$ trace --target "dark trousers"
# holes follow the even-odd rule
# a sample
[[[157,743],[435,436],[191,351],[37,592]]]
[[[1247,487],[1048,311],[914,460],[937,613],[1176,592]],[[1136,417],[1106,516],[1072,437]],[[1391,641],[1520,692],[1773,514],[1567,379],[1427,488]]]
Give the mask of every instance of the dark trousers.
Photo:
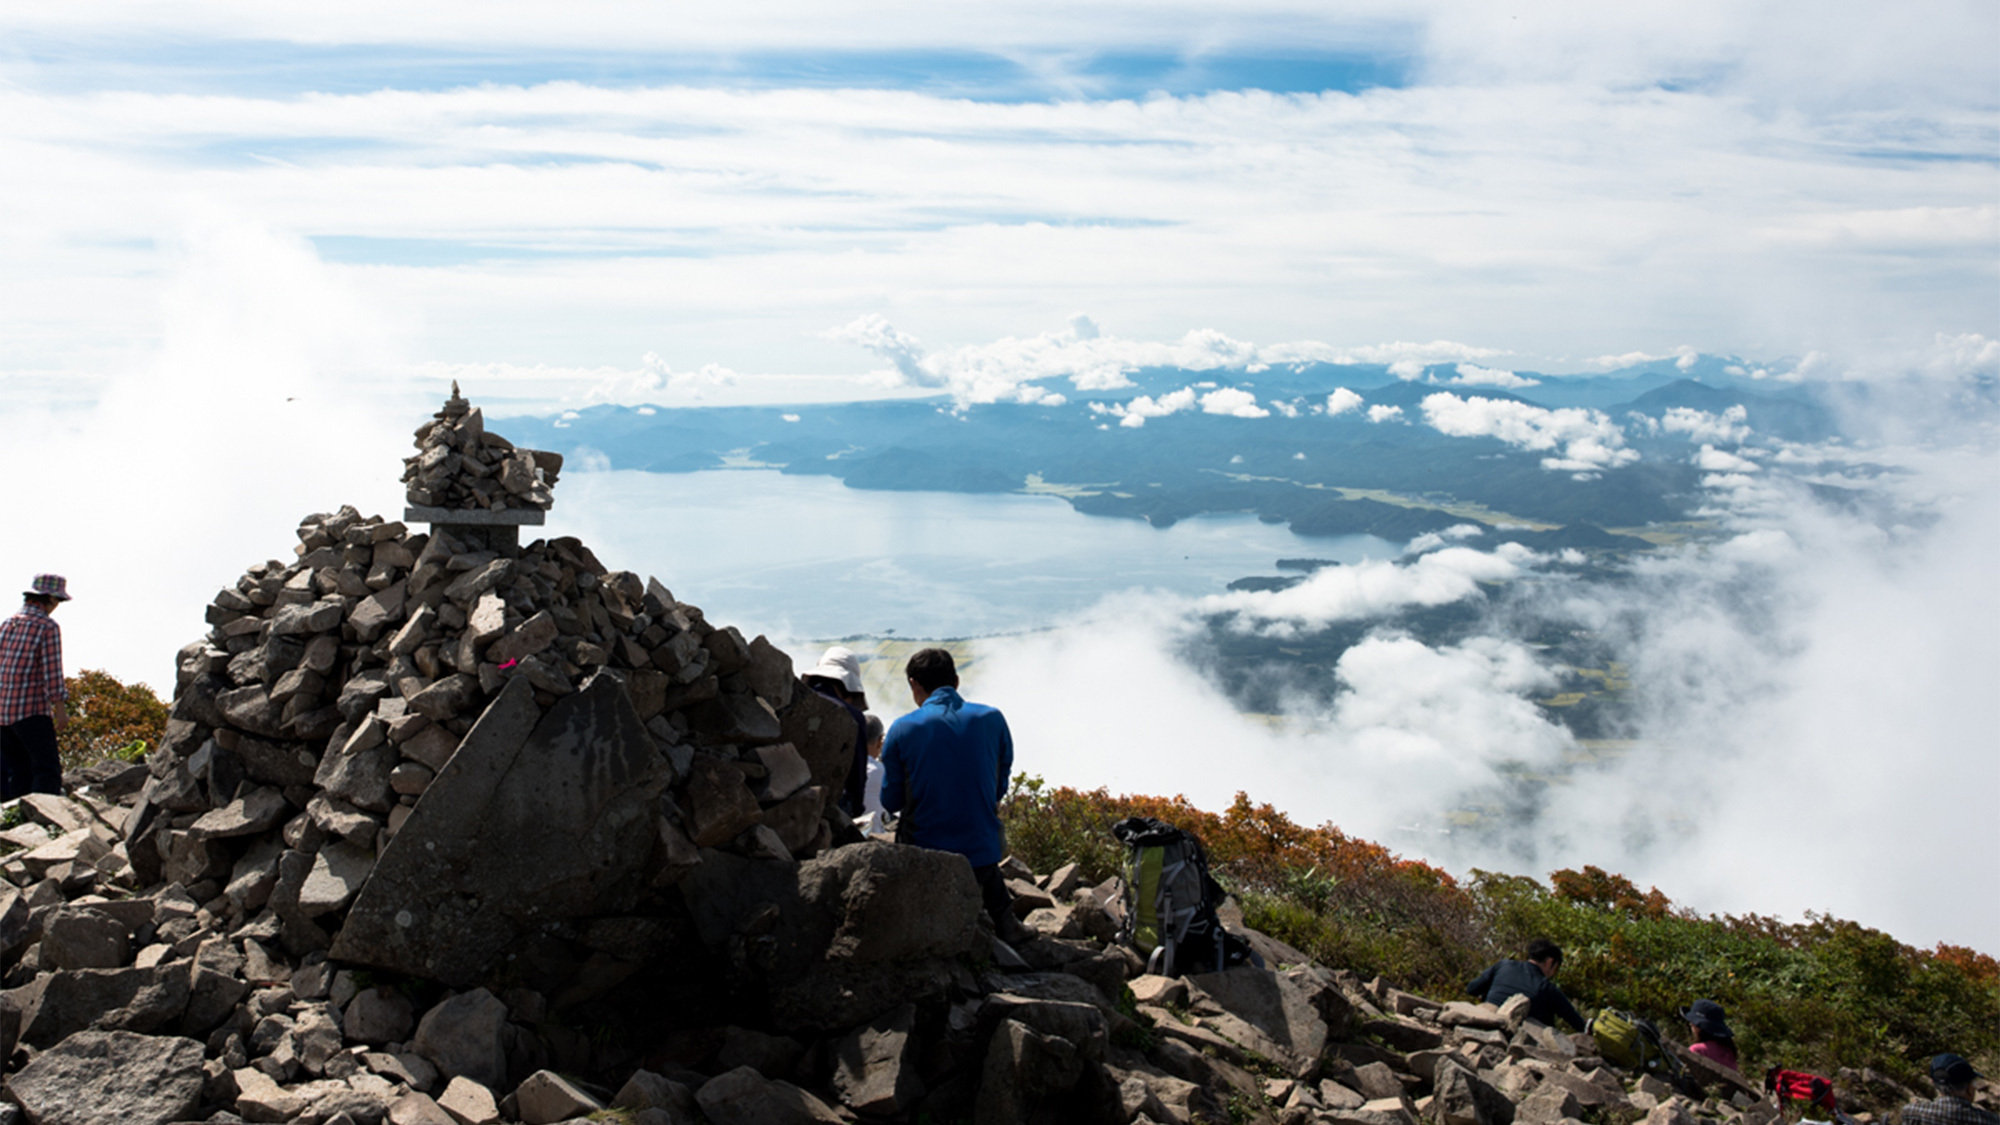
[[[980,888],[984,907],[992,922],[996,933],[1005,937],[1014,934],[1019,926],[1014,914],[1011,895],[999,870],[998,863],[971,868]]]
[[[52,719],[49,715],[34,715],[0,728],[0,800],[10,800],[30,792],[60,794],[62,790],[61,766],[57,746],[57,738]]]

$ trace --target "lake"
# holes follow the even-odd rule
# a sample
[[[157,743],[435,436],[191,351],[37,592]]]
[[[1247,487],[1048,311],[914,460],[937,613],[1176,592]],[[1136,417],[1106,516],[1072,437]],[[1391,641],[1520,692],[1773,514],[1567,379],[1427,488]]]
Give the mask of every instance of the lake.
[[[1247,514],[1197,517],[1161,530],[1136,520],[1084,516],[1056,496],[851,490],[835,478],[756,469],[667,474],[627,471],[577,472],[563,476],[544,535],[578,535],[607,566],[657,576],[681,599],[699,606],[717,623],[793,639],[892,634],[943,639],[1014,632],[1060,623],[1109,594],[1139,588],[1192,596],[1221,592],[1233,578],[1274,572],[1277,558],[1314,557],[1349,562],[1396,556],[1401,546],[1373,537],[1306,538]]]

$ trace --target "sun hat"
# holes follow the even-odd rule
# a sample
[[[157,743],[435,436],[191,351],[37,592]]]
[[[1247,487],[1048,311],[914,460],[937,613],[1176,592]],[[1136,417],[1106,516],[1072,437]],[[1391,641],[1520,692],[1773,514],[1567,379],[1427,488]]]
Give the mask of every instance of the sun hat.
[[[24,592],[24,596],[43,596],[52,598],[57,601],[71,600],[71,596],[66,591],[66,580],[63,576],[54,574],[37,574],[32,581],[30,590]]]
[[[1705,1033],[1726,1039],[1733,1039],[1733,1033],[1726,1024],[1724,1009],[1717,1003],[1708,999],[1698,999],[1680,1013],[1682,1018],[1693,1027]]]
[[[848,648],[837,645],[828,648],[822,656],[818,665],[803,674],[808,677],[817,677],[838,681],[849,693],[862,694],[864,690],[860,674],[860,662],[858,656]]]
[[[1966,1058],[1954,1053],[1942,1053],[1933,1057],[1930,1063],[1930,1071],[1933,1081],[1940,1086],[1958,1087],[1963,1086],[1980,1077]]]

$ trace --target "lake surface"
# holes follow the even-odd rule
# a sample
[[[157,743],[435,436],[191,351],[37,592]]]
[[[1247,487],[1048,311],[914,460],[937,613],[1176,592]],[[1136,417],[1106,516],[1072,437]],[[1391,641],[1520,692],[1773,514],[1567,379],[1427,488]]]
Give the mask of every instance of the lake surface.
[[[1315,557],[1347,562],[1396,556],[1401,546],[1374,537],[1306,538],[1248,515],[1200,516],[1161,530],[1139,521],[1081,515],[1056,496],[857,491],[828,476],[787,476],[772,470],[724,470],[679,475],[628,471],[578,472],[563,476],[544,535],[578,535],[607,566],[659,577],[680,599],[702,607],[714,622],[791,639],[892,634],[932,638],[980,636],[1055,625],[1110,594],[1136,588],[1196,596],[1220,592],[1236,577],[1274,573],[1278,558]]]

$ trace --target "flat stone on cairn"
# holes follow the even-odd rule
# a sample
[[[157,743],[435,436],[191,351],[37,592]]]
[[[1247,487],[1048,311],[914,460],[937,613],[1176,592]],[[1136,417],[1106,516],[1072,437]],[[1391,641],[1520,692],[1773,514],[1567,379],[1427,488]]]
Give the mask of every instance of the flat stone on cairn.
[[[542,525],[564,459],[557,453],[517,448],[504,437],[486,430],[482,411],[470,405],[455,383],[444,407],[414,433],[419,454],[405,459],[406,521],[449,531],[469,546],[511,554],[518,549],[518,527]]]

